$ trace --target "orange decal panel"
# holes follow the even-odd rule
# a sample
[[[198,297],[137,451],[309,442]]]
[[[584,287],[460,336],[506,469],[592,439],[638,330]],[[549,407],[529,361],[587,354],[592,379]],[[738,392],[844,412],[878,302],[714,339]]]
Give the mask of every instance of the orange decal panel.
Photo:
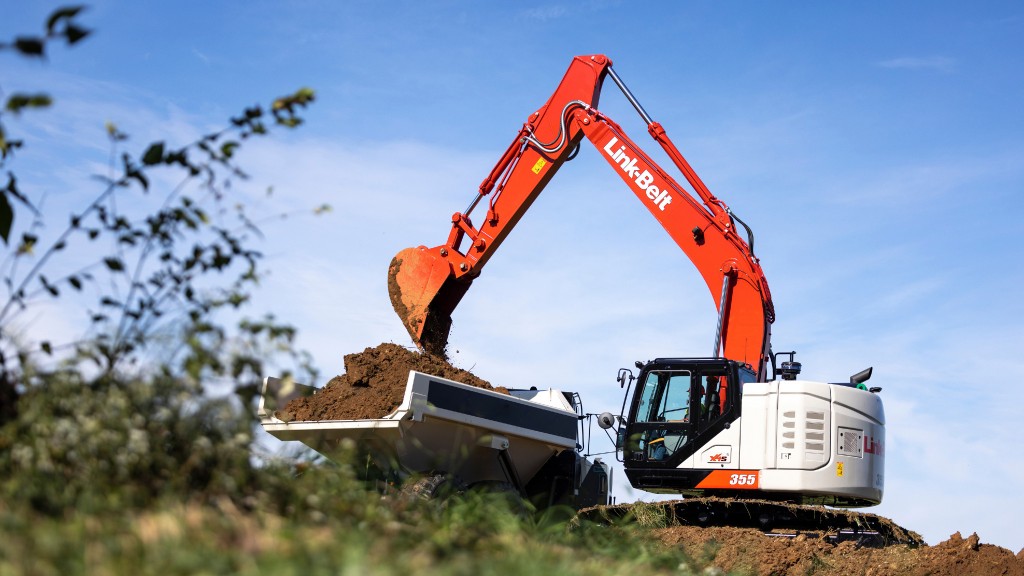
[[[695,487],[701,489],[759,489],[759,471],[755,470],[714,470]]]

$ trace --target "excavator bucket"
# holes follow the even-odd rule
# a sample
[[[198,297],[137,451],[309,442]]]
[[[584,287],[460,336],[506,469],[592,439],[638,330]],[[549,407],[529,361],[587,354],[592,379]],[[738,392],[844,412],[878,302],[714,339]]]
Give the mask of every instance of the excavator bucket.
[[[441,253],[441,247],[429,248],[422,246],[415,248],[407,248],[401,251],[392,259],[388,274],[388,289],[393,307],[405,326],[416,346],[425,352],[445,357],[447,343],[452,321],[451,314],[471,284],[472,280],[455,278],[448,261]]]

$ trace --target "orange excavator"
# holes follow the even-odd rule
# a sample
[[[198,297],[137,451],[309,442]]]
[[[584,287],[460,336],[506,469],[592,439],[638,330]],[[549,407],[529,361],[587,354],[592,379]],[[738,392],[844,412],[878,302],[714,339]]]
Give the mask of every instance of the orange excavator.
[[[454,309],[495,251],[564,163],[576,156],[583,140],[588,140],[694,264],[710,290],[719,314],[710,358],[664,357],[636,364],[639,374],[621,368],[618,379],[626,394],[620,414],[603,413],[598,420],[603,429],[614,429],[617,454],[633,487],[652,492],[857,507],[878,504],[882,499],[884,459],[884,416],[878,388],[866,388],[870,368],[839,384],[797,380],[800,368],[791,351],[780,367],[771,349],[770,330],[775,314],[768,284],[753,250],[753,232],[724,202],[712,194],[668,137],[662,126],[651,119],[603,55],[575,56],[564,78],[547,102],[529,117],[464,211],[453,214],[447,241],[439,246],[406,248],[390,262],[388,285],[393,305],[415,343],[425,352],[444,355]],[[693,190],[692,195],[650,158],[618,125],[597,109],[602,83],[610,78],[646,123],[650,136],[660,145]]]

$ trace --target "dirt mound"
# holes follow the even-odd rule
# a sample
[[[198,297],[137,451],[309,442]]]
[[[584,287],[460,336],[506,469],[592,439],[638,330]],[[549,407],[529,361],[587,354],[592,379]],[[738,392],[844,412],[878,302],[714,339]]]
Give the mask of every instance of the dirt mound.
[[[655,530],[655,535],[666,544],[682,547],[696,561],[713,565],[730,572],[762,576],[773,575],[791,575],[848,576],[852,574],[875,576],[905,575],[916,576],[939,576],[997,574],[1012,576],[1024,576],[1024,551],[1016,556],[1005,548],[980,543],[976,533],[965,539],[958,532],[939,545],[914,547],[901,545],[878,548],[859,547],[853,540],[835,544],[822,538],[799,535],[795,537],[768,536],[755,529],[718,527],[674,526]]]
[[[453,366],[443,357],[420,353],[392,343],[385,343],[376,347],[344,356],[345,374],[334,377],[321,389],[311,396],[292,400],[283,409],[276,412],[275,416],[284,421],[303,421],[377,419],[387,416],[399,406],[403,398],[410,371],[415,370],[473,386],[507,393],[506,389],[493,387],[486,381],[465,370]]]

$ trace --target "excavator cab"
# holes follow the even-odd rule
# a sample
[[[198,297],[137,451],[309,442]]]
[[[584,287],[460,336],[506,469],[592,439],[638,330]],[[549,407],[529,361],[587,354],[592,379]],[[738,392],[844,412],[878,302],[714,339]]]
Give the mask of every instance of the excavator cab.
[[[623,455],[627,468],[630,464],[660,467],[675,467],[693,453],[702,440],[711,436],[739,415],[739,404],[734,399],[743,382],[755,380],[753,372],[735,362],[719,359],[658,359],[644,364],[637,379],[637,387],[633,395],[625,425]]]

